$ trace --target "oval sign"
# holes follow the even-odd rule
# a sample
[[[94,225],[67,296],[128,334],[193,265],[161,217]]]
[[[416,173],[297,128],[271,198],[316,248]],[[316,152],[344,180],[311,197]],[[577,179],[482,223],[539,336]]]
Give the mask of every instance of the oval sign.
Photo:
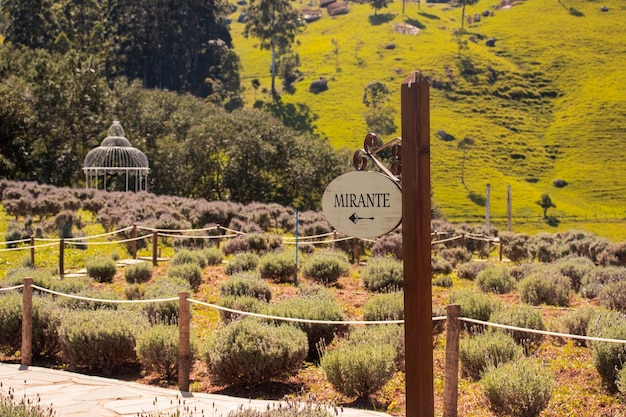
[[[348,236],[360,238],[375,238],[383,235],[393,230],[402,222],[402,194],[400,186],[387,176],[377,172],[365,171],[353,171],[342,175],[334,179],[325,189],[322,199],[322,208],[327,219],[334,228]]]

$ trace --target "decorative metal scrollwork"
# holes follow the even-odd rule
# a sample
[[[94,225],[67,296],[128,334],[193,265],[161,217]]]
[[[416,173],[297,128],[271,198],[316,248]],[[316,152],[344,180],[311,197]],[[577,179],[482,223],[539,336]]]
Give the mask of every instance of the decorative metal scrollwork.
[[[353,164],[356,170],[363,171],[367,168],[368,159],[372,161],[382,172],[394,181],[401,181],[398,177],[401,173],[401,138],[395,138],[388,142],[381,145],[377,136],[373,133],[368,133],[365,138],[363,148],[356,151],[353,157]],[[376,154],[391,146],[391,164],[389,169],[382,164],[375,156]]]

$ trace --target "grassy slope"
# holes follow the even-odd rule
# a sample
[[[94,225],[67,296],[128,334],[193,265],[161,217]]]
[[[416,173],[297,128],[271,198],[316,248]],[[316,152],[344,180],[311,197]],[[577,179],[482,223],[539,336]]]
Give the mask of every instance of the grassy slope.
[[[324,13],[321,19],[306,26],[297,39],[304,77],[293,94],[283,94],[283,101],[305,103],[320,117],[316,123],[319,133],[327,137],[336,147],[359,148],[367,131],[362,100],[363,87],[370,81],[381,80],[392,90],[391,104],[396,110],[396,126],[400,126],[399,92],[402,81],[411,71],[418,70],[435,78],[456,83],[451,92],[431,88],[432,171],[435,199],[449,218],[482,215],[485,208],[471,200],[470,195],[484,196],[486,184],[491,184],[492,216],[504,216],[506,209],[506,185],[513,186],[513,216],[538,216],[541,210],[534,202],[544,193],[549,193],[557,207],[551,214],[573,216],[624,217],[621,195],[626,191],[626,155],[619,150],[626,132],[626,74],[621,67],[626,46],[626,11],[619,0],[596,1],[582,0],[529,0],[506,10],[495,10],[495,3],[483,0],[466,11],[470,15],[488,10],[495,14],[465,27],[476,40],[460,53],[451,31],[460,26],[461,10],[444,4],[406,3],[404,16],[401,0],[378,12],[392,20],[372,25],[373,9],[368,5],[350,4],[350,13],[333,18]],[[257,40],[242,38],[243,25],[236,22],[239,11],[233,14],[231,32],[243,65],[242,75],[248,103],[253,103],[255,92],[250,86],[250,79],[258,78],[263,88],[269,88],[269,53],[255,48]],[[443,142],[434,135],[440,128],[460,139],[468,135],[477,141],[466,164],[466,187],[460,181],[461,153],[454,142]],[[329,78],[329,91],[316,95],[308,92],[309,82],[321,76]],[[518,100],[495,97],[494,91],[507,92],[517,89],[536,97]],[[393,24],[410,23],[421,28],[419,35],[404,35],[393,30]],[[462,62],[474,63],[475,74],[462,76]],[[565,179],[570,185],[561,189],[555,188],[551,181],[557,178]],[[623,225],[619,225],[612,237],[617,240],[626,238]],[[487,47],[484,40],[490,36],[498,39],[494,48]],[[497,82],[488,82],[489,68],[497,73]],[[333,54],[333,39],[339,43],[339,54]],[[609,7],[609,12],[600,12],[601,4]],[[570,7],[581,13],[580,17],[569,12]],[[293,3],[298,8],[306,6],[302,1]],[[384,48],[391,43],[395,43],[395,49]]]

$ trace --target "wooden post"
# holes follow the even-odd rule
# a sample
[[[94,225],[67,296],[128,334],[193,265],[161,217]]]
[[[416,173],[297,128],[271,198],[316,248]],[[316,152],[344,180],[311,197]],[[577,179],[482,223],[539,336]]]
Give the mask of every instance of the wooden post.
[[[190,337],[190,307],[188,299],[191,294],[188,292],[179,292],[179,351],[178,360],[179,364],[178,371],[178,380],[179,390],[185,392],[189,392],[189,387],[191,360]]]
[[[152,241],[153,245],[152,252],[152,260],[153,266],[157,266],[158,264],[158,233],[155,229],[155,231],[153,231]]]
[[[357,265],[359,264],[360,256],[360,246],[359,241],[357,238],[353,238],[353,252],[354,264]]]
[[[457,304],[447,306],[445,361],[444,390],[444,412],[443,417],[457,417],[458,380],[459,366],[459,342],[460,324],[459,319],[461,307]]]
[[[30,249],[31,267],[34,268],[35,266],[35,239],[32,235],[30,238]]]
[[[133,258],[133,259],[137,259],[137,248],[136,244],[137,232],[137,227],[134,223],[133,225],[132,232],[131,236],[133,240],[132,239],[131,246],[131,254]]]
[[[217,230],[217,234],[218,236],[216,240],[216,244],[218,249],[220,248],[221,240],[220,236],[222,235],[221,228],[219,224],[218,224],[216,228]]]
[[[59,271],[61,280],[64,276],[64,248],[65,246],[64,239],[61,239],[59,245]]]
[[[430,235],[431,231],[430,168],[430,139],[429,84],[421,74],[414,72],[403,81],[401,91],[402,145],[401,151],[402,173],[402,209],[403,213],[402,226],[403,248],[404,290],[406,393],[406,417],[434,417],[434,390],[432,324],[432,279]]]
[[[32,296],[33,292],[32,288],[33,278],[24,278],[22,314],[22,326],[21,355],[21,365],[30,367],[32,359]]]

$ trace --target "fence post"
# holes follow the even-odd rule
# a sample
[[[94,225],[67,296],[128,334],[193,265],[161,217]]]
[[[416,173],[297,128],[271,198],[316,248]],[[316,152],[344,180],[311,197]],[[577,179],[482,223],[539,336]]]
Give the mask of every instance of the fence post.
[[[60,238],[59,249],[59,270],[60,278],[63,279],[64,277],[64,251],[65,243],[63,237],[61,240]]]
[[[156,231],[153,231],[152,241],[153,245],[152,252],[152,260],[153,266],[157,266],[158,264],[158,231],[154,230]]]
[[[179,390],[185,392],[189,392],[189,380],[191,360],[190,345],[190,307],[188,299],[191,294],[188,292],[179,292],[179,351],[178,360],[179,364],[178,371],[178,380]]]
[[[219,223],[216,227],[217,233],[218,236],[216,240],[216,244],[218,249],[220,248],[221,240],[222,231],[220,226]]]
[[[132,233],[131,237],[132,235],[131,250],[133,259],[137,259],[137,248],[136,244],[137,232],[137,226],[134,224],[133,223]]]
[[[31,267],[34,268],[35,266],[35,240],[34,236],[31,236],[30,239],[30,244],[31,248],[30,249]]]
[[[446,306],[447,315],[446,326],[445,368],[444,383],[444,417],[457,417],[458,386],[459,360],[459,341],[460,325],[459,318],[461,306],[456,304]]]
[[[32,359],[32,295],[33,291],[32,288],[33,278],[24,278],[22,313],[22,326],[21,355],[21,365],[30,367]]]
[[[360,257],[360,250],[359,239],[355,238],[353,238],[353,251],[354,263],[355,265],[359,265]]]
[[[503,243],[501,237],[499,240],[499,260],[502,261],[503,257]]]

